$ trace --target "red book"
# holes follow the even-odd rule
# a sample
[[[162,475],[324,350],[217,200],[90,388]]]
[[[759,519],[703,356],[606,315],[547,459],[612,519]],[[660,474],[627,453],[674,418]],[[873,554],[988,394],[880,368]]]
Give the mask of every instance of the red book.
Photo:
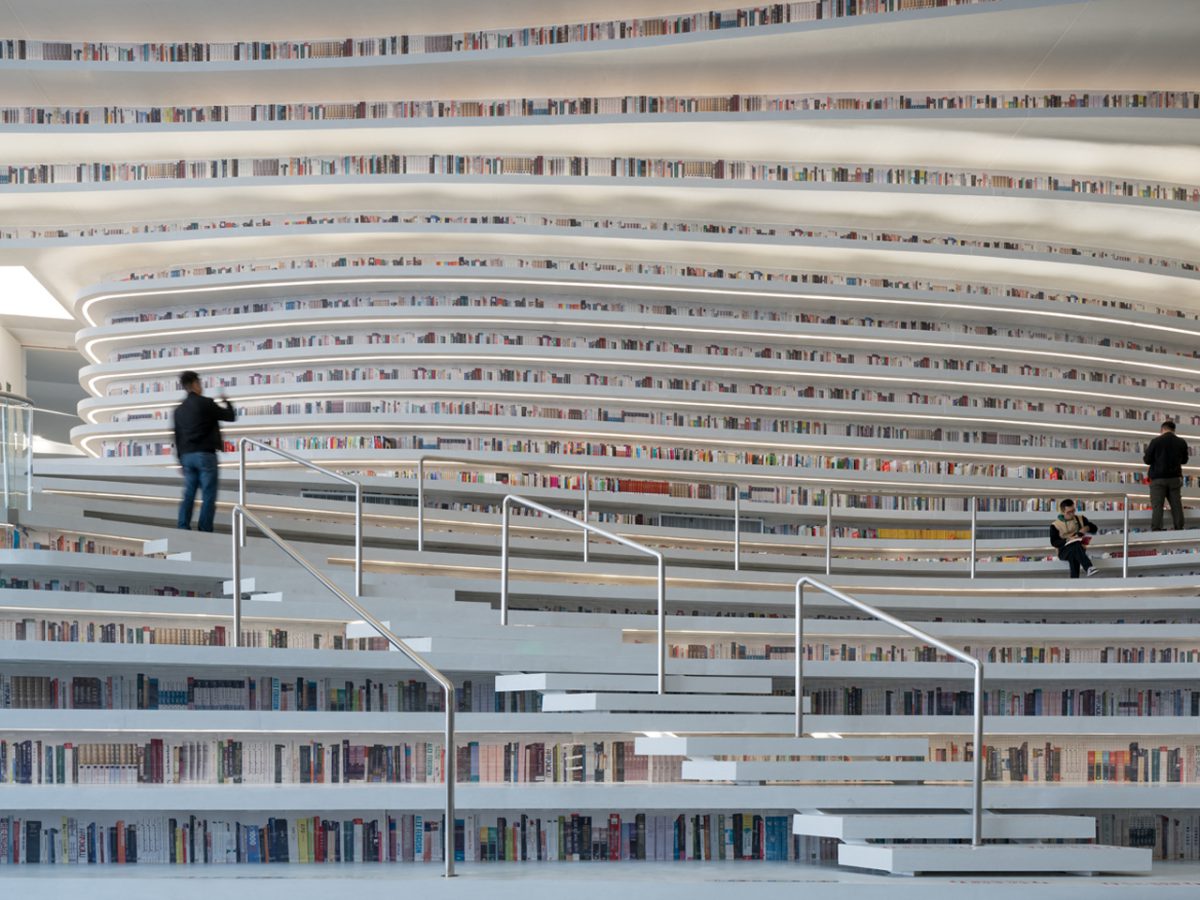
[[[619,861],[621,858],[621,841],[622,837],[621,818],[619,813],[610,813],[608,827],[608,847],[609,859],[613,861]]]

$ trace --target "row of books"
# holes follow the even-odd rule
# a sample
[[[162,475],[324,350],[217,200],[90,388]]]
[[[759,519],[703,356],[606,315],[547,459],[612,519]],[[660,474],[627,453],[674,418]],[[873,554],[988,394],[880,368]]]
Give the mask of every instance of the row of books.
[[[0,532],[0,536],[11,549],[48,550],[67,552],[127,556],[143,556],[143,541],[135,538],[128,539],[32,529],[21,525]]]
[[[677,115],[719,113],[754,113],[876,111],[967,111],[975,114],[991,110],[1200,110],[1200,91],[1101,92],[1075,92],[1026,93],[989,92],[912,95],[904,93],[834,94],[627,95],[623,96],[447,100],[350,101],[315,103],[272,103],[187,106],[25,106],[0,109],[0,125],[78,125],[193,124],[247,122],[491,118]]]
[[[415,678],[358,678],[352,679],[263,676],[246,675],[234,678],[208,678],[186,675],[168,677],[139,673],[129,674],[55,676],[0,673],[0,709],[225,710],[353,712],[438,712],[445,709],[444,692],[437,686]],[[491,678],[462,679],[456,686],[457,712],[537,711],[539,694],[531,692],[496,693]]]
[[[897,166],[864,167],[726,159],[670,159],[635,157],[414,155],[380,154],[319,157],[223,158],[161,162],[105,162],[8,165],[0,167],[0,184],[22,185],[133,182],[157,180],[220,180],[248,178],[391,175],[597,177],[636,179],[697,179],[770,182],[938,187],[963,190],[1082,194],[1187,204],[1200,204],[1200,187],[1118,178],[1000,173]]]
[[[359,783],[434,784],[444,782],[445,757],[442,741],[431,740],[365,744],[356,739],[299,740],[231,738],[151,738],[140,741],[96,742],[14,737],[0,740],[0,783],[32,785],[195,784],[349,784]],[[601,740],[465,741],[456,746],[456,781],[464,783],[580,783],[679,782],[682,758],[636,755],[633,741],[607,737]]]
[[[341,819],[312,816],[257,816],[251,812],[220,820],[191,815],[144,816],[86,820],[73,816],[33,818],[0,814],[0,865],[39,864],[231,864],[242,863],[441,862],[444,857],[444,822],[439,814],[373,812]],[[469,813],[456,819],[450,845],[457,861],[555,862],[652,860],[667,861],[787,861],[797,858],[797,846],[790,836],[790,815],[722,811],[679,815],[611,812],[607,816],[577,813],[492,815]]]
[[[1110,646],[1028,645],[1024,646],[964,646],[964,651],[987,663],[1030,664],[1147,664],[1200,662],[1200,648],[1184,646]],[[956,662],[935,647],[811,641],[803,645],[803,658],[807,661],[842,662]],[[794,643],[779,644],[762,641],[730,641],[703,643],[694,642],[682,643],[668,638],[668,652],[672,658],[706,659],[765,659],[792,660],[795,655]]]
[[[994,688],[983,691],[984,714],[992,716],[1069,717],[1136,717],[1149,716],[1200,717],[1200,690],[1167,687],[1121,688],[1062,687],[1022,689]],[[816,688],[809,691],[813,714],[854,716],[871,715],[942,716],[964,716],[973,714],[974,695],[972,690],[937,687],[898,688],[845,686],[836,688]]]
[[[164,585],[146,582],[129,584],[101,578],[91,579],[76,579],[56,577],[35,577],[31,578],[0,574],[0,590],[41,590],[124,595],[135,594],[153,596],[188,597],[210,598],[213,593],[189,587],[181,587],[171,584]],[[122,578],[130,582],[130,572],[112,576],[112,579]]]
[[[1081,305],[1092,304],[1119,311],[1143,309],[1140,303],[1125,297],[1092,293],[1087,295],[1051,288],[981,282],[966,285],[950,279],[759,269],[652,261],[532,257],[421,255],[381,255],[313,254],[300,257],[279,257],[254,261],[228,260],[150,269],[121,270],[104,273],[103,280],[136,282],[148,280],[317,269],[438,267],[500,268],[570,271],[685,278],[769,282],[793,285],[849,286],[881,290],[969,293],[1037,301],[1052,300]],[[1167,309],[1160,313],[1176,318],[1183,316]]]
[[[377,37],[292,41],[148,42],[131,43],[106,41],[71,42],[21,39],[0,39],[0,60],[139,62],[183,62],[254,61],[396,56],[413,54],[461,52],[621,40],[767,26],[834,18],[873,15],[926,7],[971,5],[991,0],[939,0],[934,4],[912,0],[794,0],[765,6],[741,7],[671,16],[621,19],[529,27],[493,29],[447,34],[412,34]]]
[[[233,302],[204,297],[184,306],[165,302],[133,310],[111,310],[102,317],[106,325],[298,311],[326,311],[343,318],[349,310],[360,310],[374,318],[389,309],[450,309],[555,310],[592,316],[616,313],[698,319],[713,319],[891,328],[914,331],[958,330],[971,335],[1026,336],[1026,326],[989,323],[962,324],[914,317],[854,315],[835,303],[822,310],[820,298],[806,298],[805,308],[745,305],[713,299],[703,303],[679,300],[669,303],[623,299],[505,294],[487,290],[464,294],[461,290],[413,293],[384,289],[382,285],[377,291],[297,297],[286,295],[273,299]],[[988,249],[1000,243],[1005,250],[1031,250],[1074,256],[1125,252],[1044,244],[1021,244],[984,238],[975,239],[853,230],[849,231],[762,225],[746,231],[747,236],[785,234],[791,236],[911,243],[928,243]],[[1197,320],[1196,314],[1166,309],[1148,302],[1116,301],[1042,289],[1013,288],[1024,298],[1119,310],[1128,309],[1173,319]],[[563,224],[617,229],[690,230],[694,223],[639,220],[589,220],[572,218]],[[507,224],[517,216],[472,215],[455,218],[436,215],[438,221],[449,218],[451,223]],[[1071,338],[1122,348],[1133,336],[1075,335]],[[1155,257],[1120,258],[1124,261],[1165,268],[1170,261]],[[991,293],[988,285],[957,284],[959,293]],[[1025,360],[1015,372],[1037,375],[1037,366]],[[708,231],[725,227],[700,222],[694,229]],[[349,221],[375,218],[367,213],[344,217]],[[1188,271],[1196,271],[1196,264],[1183,260],[1177,262]],[[0,231],[0,235],[17,239],[29,235]],[[243,223],[247,228],[263,221],[257,219]],[[410,221],[397,215],[386,218]],[[348,261],[338,256],[329,262]],[[93,236],[83,230],[77,236]],[[546,223],[559,221],[545,216]],[[169,227],[160,223],[154,229]]]
[[[105,622],[74,619],[69,620],[28,617],[17,619],[7,618],[0,612],[0,640],[64,642],[68,643],[157,644],[195,646],[229,646],[228,627],[220,623],[205,627],[170,625],[154,625],[133,621]],[[332,627],[320,628],[289,623],[284,625],[242,629],[239,645],[243,647],[311,649],[370,649],[370,639],[346,638],[343,629]]]
[[[1126,811],[1100,813],[1097,817],[1098,842],[1105,844],[1151,848],[1155,860],[1200,860],[1200,814],[1175,810],[1163,813]]]
[[[0,815],[0,865],[41,864],[195,864],[353,862],[437,862],[443,860],[442,818],[420,814],[370,815],[335,821],[318,817],[260,817],[247,813],[246,821],[212,820],[191,815],[149,816],[107,822],[67,816],[54,819]]]
[[[324,384],[359,385],[365,399],[383,403],[371,396],[384,381],[392,391],[406,389],[417,393],[425,381],[476,381],[504,383],[602,386],[632,390],[679,391],[840,401],[851,403],[889,403],[898,406],[897,417],[914,414],[903,407],[939,407],[947,424],[954,425],[959,414],[969,420],[976,409],[1006,409],[1037,414],[1052,412],[1061,417],[1076,416],[1149,421],[1149,407],[1057,401],[998,400],[989,395],[995,386],[981,380],[968,394],[935,389],[931,393],[817,385],[797,386],[795,378],[807,376],[836,381],[841,365],[864,365],[852,355],[811,350],[806,361],[820,363],[807,372],[781,370],[765,382],[760,371],[753,382],[696,377],[662,376],[649,364],[644,375],[623,372],[646,364],[638,357],[612,358],[548,358],[544,369],[521,369],[505,366],[508,357],[497,354],[491,366],[446,367],[419,365],[408,368],[341,364],[337,355],[328,355],[325,367],[294,367],[284,358],[262,360],[262,370],[242,375],[218,354],[205,361],[213,381],[226,388]],[[1018,431],[1023,423],[1013,421],[1008,430],[930,428],[896,425],[822,425],[830,433],[883,439],[942,440],[1021,446],[1038,439],[1038,446],[1103,449],[1121,446],[1116,435],[1047,438]],[[177,390],[164,378],[139,378],[136,368],[105,375],[105,394],[113,399],[153,393],[163,399],[159,413],[172,407]],[[547,416],[605,421],[632,421],[647,414],[596,410],[554,406],[555,395],[547,395],[539,409]],[[682,425],[708,421],[745,430],[779,430],[768,417],[715,418],[676,413],[659,415],[658,420]],[[489,405],[442,401],[410,404],[406,407],[397,403],[371,411],[465,414],[471,409],[484,414]],[[922,356],[909,365],[897,358],[865,364],[888,369],[878,375],[880,380],[895,379],[897,369],[940,369],[943,361]],[[1068,368],[1058,373],[1045,368],[1035,376],[1059,383],[1084,381],[1090,373]],[[815,430],[816,420],[787,419],[800,434]],[[520,416],[520,406],[496,404],[489,414]],[[711,362],[702,357],[677,363],[699,371],[711,367]],[[250,414],[277,414],[273,404],[263,404],[261,413],[250,413],[256,407],[240,406]],[[1112,384],[1143,380],[1136,376],[1112,374]],[[1182,411],[1177,420],[1191,425],[1197,414]],[[348,410],[314,404],[313,412]],[[1176,390],[1178,383],[1164,380],[1163,390]],[[725,401],[736,408],[742,398],[734,395]],[[379,352],[379,359],[394,358],[400,354]],[[592,368],[582,374],[574,370],[589,364]]]
[[[665,446],[655,443],[630,443],[619,440],[626,436],[618,433],[616,442],[520,438],[523,433],[546,431],[522,419],[480,422],[477,429],[494,436],[481,437],[410,434],[407,429],[393,433],[364,433],[302,437],[296,436],[269,438],[263,442],[291,451],[349,449],[366,450],[421,450],[451,452],[498,452],[589,457],[719,463],[761,467],[903,475],[918,474],[953,476],[959,478],[1000,478],[1117,486],[1128,485],[1141,492],[1144,466],[1140,462],[1111,460],[1122,468],[1073,464],[1069,466],[963,462],[954,458],[930,459],[930,449],[913,450],[914,458],[881,458],[869,455],[871,448],[864,447],[862,456],[717,449],[693,446]],[[101,442],[104,457],[172,456],[174,446],[167,440],[125,439],[115,435]],[[945,457],[957,457],[957,448],[950,444],[940,451]],[[232,441],[226,441],[225,452],[237,452]]]

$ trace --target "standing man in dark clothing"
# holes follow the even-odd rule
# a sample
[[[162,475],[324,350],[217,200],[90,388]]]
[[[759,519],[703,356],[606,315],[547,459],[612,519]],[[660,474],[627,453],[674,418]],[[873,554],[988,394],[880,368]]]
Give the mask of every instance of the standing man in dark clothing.
[[[1164,500],[1169,501],[1174,529],[1184,529],[1184,517],[1181,498],[1182,476],[1182,466],[1188,462],[1189,454],[1187,443],[1175,433],[1176,426],[1173,421],[1167,420],[1162,423],[1159,436],[1147,445],[1143,458],[1148,467],[1149,489],[1152,506],[1152,530],[1163,530]]]
[[[186,371],[180,375],[180,385],[188,394],[174,412],[174,432],[176,453],[182,467],[184,479],[184,491],[178,514],[177,528],[189,531],[197,486],[201,490],[202,499],[197,530],[212,533],[215,514],[218,474],[216,453],[223,447],[219,421],[236,421],[236,413],[224,396],[220,398],[223,406],[204,396],[201,381],[196,372]]]

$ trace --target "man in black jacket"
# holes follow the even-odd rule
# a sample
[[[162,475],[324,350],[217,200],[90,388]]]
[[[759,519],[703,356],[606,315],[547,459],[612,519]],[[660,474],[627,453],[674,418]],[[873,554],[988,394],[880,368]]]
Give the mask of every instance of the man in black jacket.
[[[1182,476],[1182,466],[1188,462],[1189,456],[1187,443],[1175,433],[1175,423],[1169,419],[1162,423],[1159,436],[1147,445],[1143,458],[1149,469],[1150,497],[1152,505],[1152,530],[1163,530],[1164,500],[1169,501],[1174,529],[1184,529],[1184,517],[1181,498]]]
[[[198,486],[202,496],[198,527],[200,532],[213,532],[218,479],[217,452],[223,447],[219,421],[236,421],[236,414],[226,398],[220,397],[223,406],[204,396],[200,379],[196,372],[186,371],[180,375],[180,385],[188,393],[174,412],[174,430],[176,454],[181,464],[184,477],[184,490],[177,521],[178,528],[186,530],[190,528],[195,496]]]

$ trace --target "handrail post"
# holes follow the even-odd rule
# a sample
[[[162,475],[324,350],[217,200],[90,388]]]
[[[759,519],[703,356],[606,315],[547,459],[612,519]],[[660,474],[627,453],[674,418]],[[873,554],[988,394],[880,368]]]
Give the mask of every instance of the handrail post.
[[[579,520],[573,516],[517,494],[507,494],[503,500],[501,525],[500,598],[501,625],[508,625],[510,512],[513,505],[519,505],[588,532],[592,532],[609,541],[635,550],[655,558],[657,574],[657,688],[659,694],[665,694],[666,646],[666,591],[665,558],[662,552],[628,538]]]
[[[979,847],[982,843],[982,796],[983,774],[983,667],[981,661],[975,666],[974,681],[973,723],[974,729],[973,786],[972,831],[972,846]]]
[[[1130,512],[1129,508],[1130,500],[1130,495],[1126,494],[1122,499],[1123,511],[1122,546],[1122,579],[1128,578],[1129,544],[1130,520]]]
[[[832,524],[833,520],[832,505],[832,493],[827,491],[826,498],[825,561],[825,574],[830,576],[832,565],[832,535],[833,531]]]
[[[454,877],[454,836],[455,816],[456,748],[454,738],[454,713],[458,696],[453,681],[425,660],[355,599],[341,589],[315,568],[287,541],[282,538],[261,519],[238,504],[233,511],[235,524],[239,517],[248,520],[269,540],[329,591],[355,612],[394,648],[402,653],[437,683],[442,689],[446,707],[444,744],[445,760],[443,766],[445,797],[443,844],[446,877]],[[239,544],[236,529],[232,529],[231,540],[234,553],[235,576],[240,576]],[[240,583],[235,595],[240,604]]]
[[[420,457],[417,462],[417,552],[424,552],[424,504],[425,461],[424,457]]]
[[[27,510],[32,512],[33,506],[32,498],[33,492],[33,481],[32,477],[33,463],[32,441],[33,435],[33,416],[35,410],[31,407],[26,410],[24,418],[25,424],[26,472],[26,484]]]
[[[446,815],[449,820],[443,826],[444,877],[454,877],[455,845],[455,791],[457,776],[455,733],[455,708],[458,700],[455,687],[451,684],[443,688],[445,701],[444,748],[445,761],[443,767],[445,790]],[[466,844],[466,837],[464,833],[464,851]]]
[[[247,504],[247,443],[244,439],[239,442],[239,464],[238,487],[238,505],[244,508]],[[239,517],[240,524],[237,532],[240,545],[245,547],[245,517]]]
[[[869,605],[805,574],[796,580],[795,628],[796,644],[796,737],[803,737],[803,719],[802,715],[803,693],[802,645],[803,635],[803,587],[808,584],[837,600],[898,629],[941,650],[950,656],[973,667],[974,679],[973,733],[974,737],[973,768],[972,846],[982,845],[982,820],[983,746],[984,664],[981,660],[881,610]]]
[[[973,496],[969,499],[970,507],[970,544],[969,577],[973,580],[976,576],[977,532],[977,498]]]
[[[795,641],[795,738],[803,737],[803,654],[803,590],[804,584],[803,580],[798,580],[795,589],[794,633]]]
[[[363,488],[361,483],[356,483],[355,489],[355,595],[361,598],[363,593],[363,556],[364,552],[363,515]]]
[[[657,620],[658,630],[657,651],[658,661],[657,684],[657,693],[661,695],[665,694],[666,644],[665,636],[666,632],[665,561],[661,552],[656,554],[658,586],[657,587]]]
[[[3,505],[4,510],[8,509],[10,500],[9,495],[9,469],[11,465],[11,458],[9,450],[10,444],[8,430],[8,406],[6,402],[0,404],[0,448],[0,472],[2,472],[2,483]]]
[[[734,482],[734,571],[740,571],[741,539],[740,516],[740,486]]]
[[[583,523],[588,523],[590,515],[590,480],[588,470],[583,471]],[[583,562],[587,563],[589,560],[589,544],[590,534],[588,530],[584,528],[583,535]]]
[[[245,517],[242,511],[244,507],[239,503],[233,510],[231,528],[232,556],[232,580],[233,618],[231,642],[231,646],[240,647],[241,617],[241,543],[240,534],[244,539],[245,527]]]
[[[502,626],[508,624],[509,563],[509,531],[511,506],[510,497],[506,497],[502,505],[501,544],[501,558],[500,571],[501,579],[500,602],[500,621]]]

